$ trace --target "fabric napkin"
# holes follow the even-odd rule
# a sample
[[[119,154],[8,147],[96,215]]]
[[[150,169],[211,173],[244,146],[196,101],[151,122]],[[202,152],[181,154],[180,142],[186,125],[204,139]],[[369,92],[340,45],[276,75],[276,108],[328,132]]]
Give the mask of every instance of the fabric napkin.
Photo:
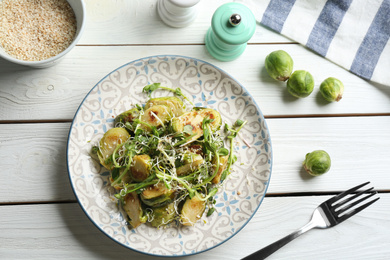
[[[298,42],[362,78],[390,86],[390,0],[240,0],[235,0],[249,6],[261,24],[293,40]]]

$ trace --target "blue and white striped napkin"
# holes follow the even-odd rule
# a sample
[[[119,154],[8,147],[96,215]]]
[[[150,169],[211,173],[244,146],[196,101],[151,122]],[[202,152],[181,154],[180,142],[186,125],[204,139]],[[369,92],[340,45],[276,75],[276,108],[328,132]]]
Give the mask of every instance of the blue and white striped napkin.
[[[261,24],[270,28],[289,38],[306,46],[314,51],[362,78],[390,86],[390,0],[251,0],[247,1],[251,6],[255,6],[256,10],[255,15]]]

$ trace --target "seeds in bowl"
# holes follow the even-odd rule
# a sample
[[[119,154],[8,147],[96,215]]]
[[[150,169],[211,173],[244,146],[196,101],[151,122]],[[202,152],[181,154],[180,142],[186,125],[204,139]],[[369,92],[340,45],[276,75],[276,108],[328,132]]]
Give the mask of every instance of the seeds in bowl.
[[[57,55],[66,49],[72,42],[76,35],[77,25],[74,11],[66,0],[0,0],[0,45],[7,54],[17,59],[27,61],[37,61],[44,60]]]

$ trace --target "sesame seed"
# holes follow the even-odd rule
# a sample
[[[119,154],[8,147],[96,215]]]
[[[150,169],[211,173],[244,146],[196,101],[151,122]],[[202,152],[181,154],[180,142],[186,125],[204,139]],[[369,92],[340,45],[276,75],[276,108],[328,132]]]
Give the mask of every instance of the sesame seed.
[[[72,42],[75,37],[77,27],[75,15],[72,8],[66,0],[2,0],[0,4],[0,45],[9,55],[19,60],[32,61],[37,61],[44,60],[57,55],[66,49]]]

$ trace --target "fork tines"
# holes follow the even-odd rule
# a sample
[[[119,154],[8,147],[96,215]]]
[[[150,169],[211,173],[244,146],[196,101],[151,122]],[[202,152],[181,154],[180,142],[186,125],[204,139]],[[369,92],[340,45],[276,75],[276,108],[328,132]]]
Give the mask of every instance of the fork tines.
[[[354,208],[353,207],[372,197],[378,193],[372,189],[373,187],[363,190],[357,191],[361,188],[365,186],[371,182],[366,182],[343,192],[326,201],[327,205],[332,212],[338,223],[342,222],[352,216],[361,211],[375,202],[380,198],[378,197],[358,207]],[[356,198],[361,197],[360,200]],[[352,196],[346,197],[348,195]],[[345,197],[345,199],[340,200]],[[340,207],[344,205],[344,207]]]

